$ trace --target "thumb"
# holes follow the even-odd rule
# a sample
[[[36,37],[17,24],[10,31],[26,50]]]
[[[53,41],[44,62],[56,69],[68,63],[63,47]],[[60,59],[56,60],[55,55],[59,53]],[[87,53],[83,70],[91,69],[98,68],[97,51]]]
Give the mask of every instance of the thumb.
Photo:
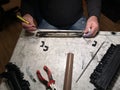
[[[92,32],[91,28],[86,28],[84,31],[83,37],[87,38],[92,36]]]

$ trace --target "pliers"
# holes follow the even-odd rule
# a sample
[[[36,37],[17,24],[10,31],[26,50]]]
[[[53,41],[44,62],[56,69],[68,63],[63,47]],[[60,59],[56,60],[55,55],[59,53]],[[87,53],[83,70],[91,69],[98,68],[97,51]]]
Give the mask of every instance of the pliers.
[[[37,76],[41,83],[42,83],[46,86],[46,90],[56,90],[55,84],[55,80],[53,79],[52,74],[50,70],[47,66],[44,66],[43,68],[46,72],[48,76],[49,80],[50,81],[45,80],[42,76],[39,70],[38,69],[36,73],[37,75]]]

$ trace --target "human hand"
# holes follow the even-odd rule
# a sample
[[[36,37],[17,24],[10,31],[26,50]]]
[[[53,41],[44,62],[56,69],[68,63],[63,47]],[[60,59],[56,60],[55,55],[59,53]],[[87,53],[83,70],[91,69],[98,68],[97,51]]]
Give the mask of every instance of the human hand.
[[[99,30],[99,25],[98,20],[96,16],[92,16],[90,17],[89,17],[86,24],[86,28],[85,28],[83,37],[88,37],[86,38],[90,37],[88,38],[93,37],[97,34],[97,33]]]
[[[29,22],[28,24],[23,22],[22,23],[23,28],[28,31],[31,32],[36,30],[37,29],[35,24],[34,21],[33,17],[29,14],[26,14],[22,17]]]

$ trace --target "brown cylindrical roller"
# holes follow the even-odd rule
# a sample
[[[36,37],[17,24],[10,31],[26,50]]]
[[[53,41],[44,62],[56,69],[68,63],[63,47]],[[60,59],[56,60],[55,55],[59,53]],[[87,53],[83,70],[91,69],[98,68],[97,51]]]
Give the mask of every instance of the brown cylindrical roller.
[[[73,61],[74,55],[72,53],[68,53],[67,57],[66,68],[64,81],[64,85],[63,90],[71,90],[72,78],[73,65]]]

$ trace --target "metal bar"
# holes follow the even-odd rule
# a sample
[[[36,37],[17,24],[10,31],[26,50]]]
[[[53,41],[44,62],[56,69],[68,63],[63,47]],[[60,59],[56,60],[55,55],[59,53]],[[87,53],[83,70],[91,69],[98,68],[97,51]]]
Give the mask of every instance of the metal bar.
[[[82,37],[84,33],[85,32],[83,32],[79,30],[48,30],[44,29],[46,30],[41,30],[40,32],[40,30],[36,32],[36,37]]]
[[[38,32],[53,33],[82,33],[84,31],[82,30],[60,30],[48,29],[39,29]]]
[[[63,90],[71,90],[72,78],[73,65],[73,61],[74,55],[72,53],[68,53],[67,58],[66,68],[64,81],[64,85]]]

